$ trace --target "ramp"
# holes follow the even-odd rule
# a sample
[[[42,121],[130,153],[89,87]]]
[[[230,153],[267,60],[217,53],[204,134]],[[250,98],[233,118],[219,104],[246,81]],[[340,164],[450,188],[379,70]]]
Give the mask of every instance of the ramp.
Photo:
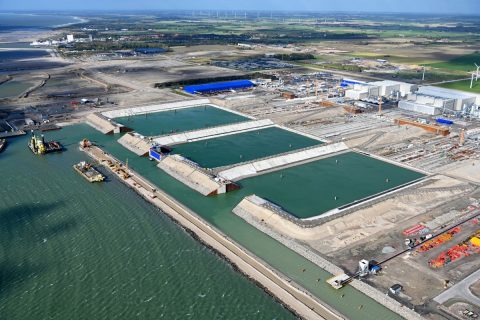
[[[117,126],[112,123],[102,116],[97,114],[91,114],[86,117],[86,122],[95,129],[103,133],[104,134],[110,134],[115,132],[117,128]]]
[[[158,163],[158,167],[176,179],[205,196],[209,196],[228,192],[229,191],[238,189],[238,186],[230,181],[219,178],[207,172],[191,161],[179,155],[172,155],[166,157]]]
[[[139,156],[144,156],[148,154],[150,149],[150,144],[146,141],[144,137],[136,133],[127,133],[119,139],[117,140],[120,144],[126,148]]]
[[[192,131],[169,135],[161,136],[153,139],[153,141],[161,145],[170,145],[183,143],[207,139],[249,131],[271,127],[275,124],[269,119],[262,120],[250,121],[227,125]]]

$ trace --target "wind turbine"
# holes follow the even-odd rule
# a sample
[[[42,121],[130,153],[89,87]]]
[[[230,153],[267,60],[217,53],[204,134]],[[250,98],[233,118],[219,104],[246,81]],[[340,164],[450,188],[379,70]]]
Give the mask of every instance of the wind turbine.
[[[475,63],[474,63],[477,69],[476,70],[476,76],[475,81],[478,81],[479,73],[480,66]]]
[[[470,89],[474,88],[473,87],[473,82],[475,74],[476,73],[472,72],[471,80]]]

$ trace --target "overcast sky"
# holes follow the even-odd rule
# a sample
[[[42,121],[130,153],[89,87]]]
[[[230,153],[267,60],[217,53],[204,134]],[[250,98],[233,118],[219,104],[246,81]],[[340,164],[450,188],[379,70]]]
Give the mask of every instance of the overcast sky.
[[[241,0],[237,1],[225,0],[0,0],[0,11],[16,10],[132,10],[176,9],[208,10],[287,10],[310,11],[331,11],[396,12],[429,13],[459,13],[480,15],[480,0]]]

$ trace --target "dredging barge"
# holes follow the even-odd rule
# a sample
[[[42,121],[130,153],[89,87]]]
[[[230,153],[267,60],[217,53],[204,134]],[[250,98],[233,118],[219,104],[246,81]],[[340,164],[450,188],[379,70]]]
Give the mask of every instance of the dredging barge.
[[[81,175],[87,180],[92,183],[97,182],[101,182],[105,180],[105,176],[102,174],[97,170],[89,163],[84,161],[80,162],[80,163],[73,165],[73,168]]]
[[[46,142],[43,134],[39,137],[36,136],[32,130],[32,135],[30,140],[28,146],[34,154],[41,155],[54,152],[59,152],[63,151],[63,146],[57,141],[50,141]]]

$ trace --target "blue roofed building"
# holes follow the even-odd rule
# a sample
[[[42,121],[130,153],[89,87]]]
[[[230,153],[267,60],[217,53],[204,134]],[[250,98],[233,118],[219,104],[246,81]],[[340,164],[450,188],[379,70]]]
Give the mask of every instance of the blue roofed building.
[[[255,86],[253,82],[249,80],[234,80],[236,81],[231,81],[211,83],[195,85],[191,85],[184,87],[184,91],[191,94],[204,93],[209,93],[223,91],[241,89],[249,88]]]

